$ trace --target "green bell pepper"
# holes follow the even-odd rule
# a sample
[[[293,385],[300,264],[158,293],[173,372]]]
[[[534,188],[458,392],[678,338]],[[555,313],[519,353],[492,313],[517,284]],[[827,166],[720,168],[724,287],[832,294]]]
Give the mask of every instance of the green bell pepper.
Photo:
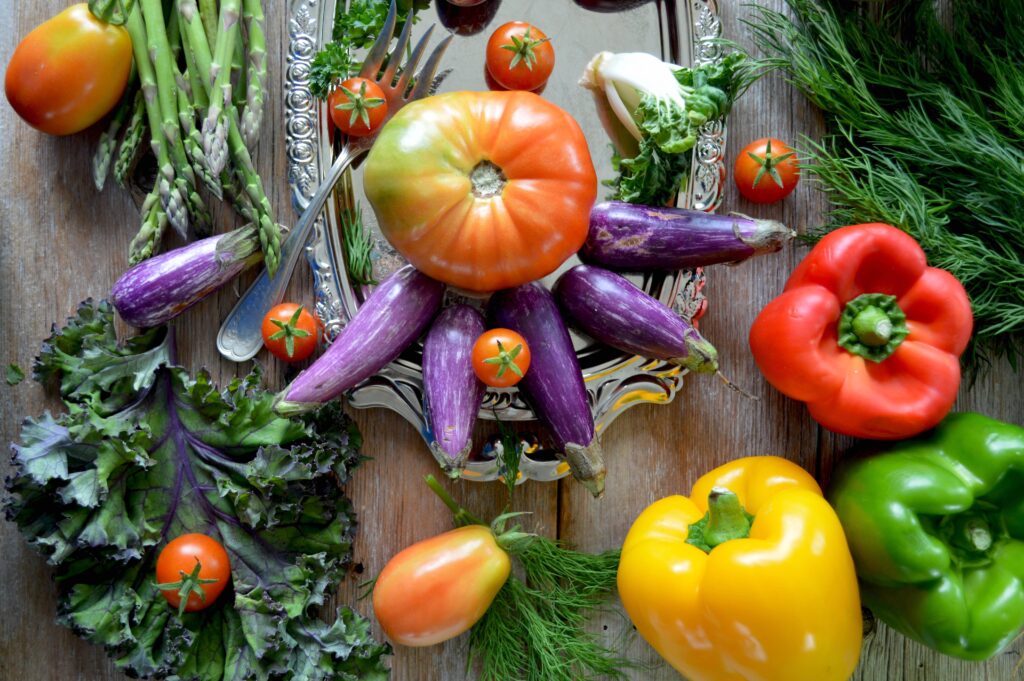
[[[951,656],[972,660],[988,659],[1012,641],[1024,627],[1024,428],[972,413],[959,413],[948,416],[939,426],[917,438],[895,444],[877,454],[850,462],[837,473],[828,495],[845,530],[861,584],[862,600],[878,618],[910,637]]]

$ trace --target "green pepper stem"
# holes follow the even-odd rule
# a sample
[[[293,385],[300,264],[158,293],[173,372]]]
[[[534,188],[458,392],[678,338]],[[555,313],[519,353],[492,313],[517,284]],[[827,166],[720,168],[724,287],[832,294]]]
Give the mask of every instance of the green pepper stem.
[[[886,313],[874,306],[869,306],[857,314],[853,319],[852,326],[854,332],[860,342],[866,345],[874,347],[886,345],[892,335],[893,327],[892,322]]]

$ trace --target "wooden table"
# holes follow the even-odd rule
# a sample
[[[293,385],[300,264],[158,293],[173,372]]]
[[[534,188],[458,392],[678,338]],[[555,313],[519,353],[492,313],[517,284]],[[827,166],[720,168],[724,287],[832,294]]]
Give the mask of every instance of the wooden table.
[[[760,376],[747,350],[747,332],[756,313],[776,294],[806,249],[797,247],[735,267],[709,268],[707,292],[712,303],[701,328],[720,351],[723,373],[760,399],[749,401],[712,378],[693,377],[671,405],[636,407],[617,420],[604,437],[608,468],[607,493],[596,501],[574,482],[527,483],[518,489],[514,508],[533,512],[526,524],[535,531],[557,536],[585,550],[597,551],[619,546],[632,520],[649,502],[672,493],[686,492],[700,474],[735,457],[753,454],[779,454],[798,462],[826,484],[834,461],[851,443],[817,427],[803,407],[772,390]],[[99,130],[61,139],[44,136],[25,126],[5,103],[0,108],[0,360],[28,367],[53,322],[63,321],[83,298],[102,298],[126,265],[127,246],[140,221],[128,194],[114,186],[98,195],[92,185],[90,160]],[[358,472],[348,489],[360,517],[353,562],[363,569],[340,585],[338,601],[352,603],[358,582],[379,571],[389,557],[407,544],[450,528],[449,514],[421,482],[424,475],[437,469],[414,429],[394,413],[377,410],[353,413],[365,437],[365,453],[373,457]],[[0,521],[0,680],[54,681],[123,679],[102,652],[54,623],[55,593],[44,563],[19,536],[12,524]],[[937,681],[1015,678],[1024,644],[1018,644],[986,663],[972,664],[946,658],[879,625],[866,639],[856,679]],[[729,159],[748,140],[770,134],[791,140],[822,132],[821,118],[813,107],[775,75],[756,84],[737,106],[729,121]],[[286,185],[281,87],[284,0],[266,0],[271,60],[266,132],[258,150],[258,167],[281,221],[293,219]],[[182,361],[189,367],[207,367],[223,382],[249,369],[220,359],[213,344],[219,322],[232,306],[237,292],[228,288],[188,313],[178,326]],[[1020,376],[1001,363],[961,394],[958,409],[981,411],[997,418],[1024,422],[1024,389]],[[395,681],[454,681],[465,678],[465,640],[461,638],[436,648],[397,651],[392,663]],[[742,201],[731,185],[722,208],[780,220],[801,229],[820,224],[826,206],[822,196],[806,181],[782,204],[762,209]],[[58,0],[27,3],[1,0],[0,57],[5,65],[22,35],[66,5]],[[0,389],[0,441],[15,440],[22,417],[59,406],[32,381]],[[610,615],[593,625],[611,641],[629,640],[629,652],[646,665],[633,678],[654,680],[678,678],[630,628],[622,616]],[[499,513],[508,497],[503,485],[462,483],[448,485],[457,499],[481,515]],[[748,45],[739,3],[724,2],[725,35]],[[312,288],[304,265],[292,285],[291,296],[309,302]],[[270,387],[284,384],[282,365],[262,358]],[[226,230],[235,217],[219,210],[217,225]],[[365,600],[355,608],[370,615]]]

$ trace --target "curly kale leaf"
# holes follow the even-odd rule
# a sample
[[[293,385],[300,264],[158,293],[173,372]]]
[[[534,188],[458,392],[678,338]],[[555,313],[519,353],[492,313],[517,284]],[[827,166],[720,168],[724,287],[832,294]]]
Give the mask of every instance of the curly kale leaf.
[[[359,432],[336,406],[303,418],[284,419],[272,413],[273,394],[259,390],[256,372],[218,390],[204,371],[193,377],[173,363],[173,337],[159,329],[117,344],[110,305],[85,303],[63,329],[52,333],[35,364],[36,380],[58,382],[67,412],[24,421],[20,442],[14,445],[14,474],[7,482],[6,515],[54,567],[59,591],[59,620],[88,640],[105,646],[117,665],[133,676],[209,681],[254,679],[345,680],[387,678],[382,659],[388,648],[371,639],[368,621],[344,607],[331,625],[314,616],[349,560],[354,522],[351,506],[339,489],[359,460]],[[189,532],[203,532],[221,541],[231,558],[232,585],[209,609],[179,617],[155,587],[153,569],[157,553],[170,538]]]

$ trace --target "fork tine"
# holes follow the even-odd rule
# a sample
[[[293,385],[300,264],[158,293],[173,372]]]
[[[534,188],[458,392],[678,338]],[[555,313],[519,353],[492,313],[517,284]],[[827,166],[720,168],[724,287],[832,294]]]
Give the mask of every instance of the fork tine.
[[[412,99],[423,97],[429,94],[439,63],[445,51],[454,37],[450,33],[432,52],[428,58],[423,68],[416,76],[417,81],[410,95]]]
[[[394,79],[399,63],[403,58],[406,47],[409,42],[410,34],[413,21],[413,11],[410,10],[397,43],[393,51],[391,51],[386,69],[380,81],[389,87]]]
[[[403,70],[395,89],[402,97],[403,96],[417,65],[423,54],[434,29],[432,24],[416,44],[408,60],[403,66]]]
[[[396,0],[391,0],[388,13],[383,26],[375,41],[369,51],[360,71],[360,76],[376,81],[393,36],[397,15]]]

